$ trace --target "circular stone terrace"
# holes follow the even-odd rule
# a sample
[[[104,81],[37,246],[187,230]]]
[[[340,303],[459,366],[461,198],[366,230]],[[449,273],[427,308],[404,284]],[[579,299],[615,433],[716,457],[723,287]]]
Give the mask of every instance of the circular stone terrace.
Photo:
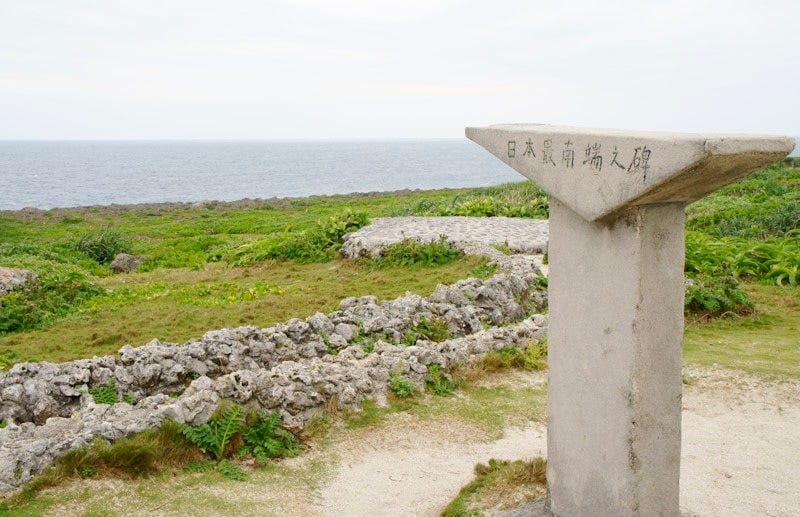
[[[543,254],[547,248],[549,233],[547,220],[501,217],[429,217],[410,216],[400,217],[373,218],[369,225],[345,236],[344,241],[343,254],[350,256],[378,255],[387,247],[407,239],[422,242],[438,241],[442,237],[451,244],[464,250],[477,245],[490,246],[506,246],[510,252],[524,254]]]

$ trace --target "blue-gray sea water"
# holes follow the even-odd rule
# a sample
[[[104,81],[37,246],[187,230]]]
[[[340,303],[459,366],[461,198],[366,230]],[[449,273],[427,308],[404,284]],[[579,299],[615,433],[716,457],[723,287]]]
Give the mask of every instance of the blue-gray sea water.
[[[341,193],[481,186],[521,180],[520,176],[472,142],[461,140],[322,141],[0,141],[0,210],[14,210],[26,207],[41,208],[178,201],[223,200],[227,201],[248,198],[288,197]],[[800,139],[793,155],[800,154]]]
[[[7,141],[0,141],[0,210],[14,210],[26,207],[42,208],[177,201],[236,200],[247,198],[291,197],[325,194],[490,185],[524,179],[469,140],[395,140],[391,141]]]

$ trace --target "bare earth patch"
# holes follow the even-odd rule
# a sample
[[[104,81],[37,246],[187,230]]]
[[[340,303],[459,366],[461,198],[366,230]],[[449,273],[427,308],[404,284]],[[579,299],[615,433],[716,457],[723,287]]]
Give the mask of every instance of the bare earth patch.
[[[767,515],[786,516],[800,514],[800,383],[795,381],[769,381],[730,370],[689,367],[686,371],[687,384],[684,391],[682,466],[681,471],[681,510],[691,515]],[[476,441],[450,425],[440,429],[395,424],[376,431],[378,438],[366,440],[362,451],[352,450],[329,483],[319,491],[318,509],[324,515],[436,515],[473,476],[473,466],[490,458],[517,459],[545,455],[546,433],[543,426],[535,425],[507,430],[504,437],[494,442]],[[512,373],[508,380],[517,387],[523,379],[533,383],[541,383],[541,374]],[[494,375],[485,381],[489,386],[500,383],[501,375]]]
[[[436,516],[453,499],[461,487],[472,479],[475,463],[485,463],[491,458],[512,459],[545,455],[546,439],[545,427],[538,425],[509,429],[503,438],[490,442],[477,439],[474,428],[471,433],[443,422],[433,426],[406,426],[394,424],[376,431],[380,446],[375,446],[376,440],[370,439],[358,455],[342,461],[330,483],[320,489],[318,506],[320,515],[351,515]]]
[[[722,369],[702,369],[697,367],[685,369],[689,384],[684,386],[681,486],[681,509],[687,513],[701,515],[749,516],[756,515],[787,516],[800,514],[800,382],[761,379],[757,377]]]

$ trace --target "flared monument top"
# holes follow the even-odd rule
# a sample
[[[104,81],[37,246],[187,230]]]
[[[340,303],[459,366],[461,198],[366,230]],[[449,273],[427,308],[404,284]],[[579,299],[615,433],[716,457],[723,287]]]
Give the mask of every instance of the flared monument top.
[[[582,128],[533,124],[504,124],[485,127],[468,127],[465,132],[467,137],[480,145],[587,220],[591,221],[612,219],[627,208],[635,205],[670,202],[692,202],[766,165],[777,162],[790,153],[795,145],[794,138],[760,135],[674,133]]]

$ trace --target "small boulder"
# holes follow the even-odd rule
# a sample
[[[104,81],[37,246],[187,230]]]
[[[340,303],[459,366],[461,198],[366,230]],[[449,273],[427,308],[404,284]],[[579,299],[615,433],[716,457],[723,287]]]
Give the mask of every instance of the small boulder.
[[[144,261],[143,257],[131,255],[126,253],[117,254],[109,266],[114,273],[129,273],[134,272],[139,265]]]
[[[0,267],[0,297],[4,296],[14,290],[27,288],[36,281],[38,277],[33,271],[22,269],[4,267]]]

